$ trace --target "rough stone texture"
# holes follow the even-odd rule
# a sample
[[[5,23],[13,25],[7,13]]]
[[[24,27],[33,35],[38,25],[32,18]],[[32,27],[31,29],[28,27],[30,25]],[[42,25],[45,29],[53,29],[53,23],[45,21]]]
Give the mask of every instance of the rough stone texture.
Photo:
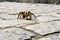
[[[31,35],[32,36],[36,36],[32,38],[32,40],[60,40],[60,5],[46,4],[36,4],[22,3],[17,3],[13,2],[15,3],[9,2],[4,2],[0,3],[0,40],[18,40],[31,39]],[[30,21],[29,20],[21,19],[17,19],[17,14],[22,11],[30,11],[36,15],[37,19],[36,21],[35,19]],[[38,22],[39,23],[36,22],[37,20]],[[33,18],[32,17],[32,19],[33,19]]]
[[[19,26],[20,27],[25,26],[36,23],[32,21],[22,20],[1,20],[0,23],[0,27],[4,27],[13,26]]]
[[[7,28],[9,29],[5,29],[1,31],[0,32],[0,40],[23,40],[29,38],[31,37],[29,36],[34,36],[35,34],[25,30],[20,28]]]

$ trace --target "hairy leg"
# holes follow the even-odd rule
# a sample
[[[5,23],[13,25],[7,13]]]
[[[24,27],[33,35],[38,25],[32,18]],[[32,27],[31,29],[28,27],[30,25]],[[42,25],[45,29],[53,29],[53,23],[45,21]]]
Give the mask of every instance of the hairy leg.
[[[19,18],[19,13],[17,18],[18,20]]]
[[[32,17],[30,14],[30,19],[31,21]]]
[[[20,16],[20,19],[23,19],[24,15],[22,13]]]
[[[25,20],[31,20],[31,16],[29,16],[25,18],[27,19]]]

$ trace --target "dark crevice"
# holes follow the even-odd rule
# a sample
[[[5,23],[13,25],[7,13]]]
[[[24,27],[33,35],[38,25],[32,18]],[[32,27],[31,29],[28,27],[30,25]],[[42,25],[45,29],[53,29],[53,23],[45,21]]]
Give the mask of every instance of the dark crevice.
[[[56,31],[58,32],[54,32],[43,35],[38,35],[39,37],[35,36],[31,36],[31,38],[27,39],[24,40],[33,40],[31,39],[35,37],[36,38],[37,37],[37,39],[40,38],[46,37],[50,35],[52,35],[60,33],[60,31]]]
[[[59,36],[60,31],[56,31],[56,32],[49,33],[42,35],[40,35],[33,37],[34,39],[38,39],[42,38],[47,37],[58,34]],[[32,39],[33,38],[31,38],[31,39]]]
[[[56,31],[58,32],[54,32],[43,35],[38,37],[37,39],[41,38],[50,36],[55,35],[60,33],[60,31]]]
[[[60,31],[55,31],[57,32],[54,32],[43,35],[43,37],[50,35],[56,34],[60,33]]]
[[[27,39],[23,39],[26,40],[32,40],[33,37],[35,37],[35,36],[31,36],[31,37]]]

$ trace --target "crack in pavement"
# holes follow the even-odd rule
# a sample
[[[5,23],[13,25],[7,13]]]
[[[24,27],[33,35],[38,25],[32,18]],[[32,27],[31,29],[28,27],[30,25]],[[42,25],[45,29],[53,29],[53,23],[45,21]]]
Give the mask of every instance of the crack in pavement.
[[[37,35],[37,34],[40,35],[40,34],[35,32],[31,30],[26,29],[21,27],[11,26],[7,26],[9,27],[2,27],[4,28],[0,27],[0,29],[4,29],[13,28],[20,28],[24,30],[28,31]]]
[[[24,30],[28,31],[35,34],[35,38],[37,39],[49,36],[50,35],[52,35],[60,33],[60,31],[56,31],[56,32],[49,33],[42,35],[31,30],[26,29],[21,27],[12,26],[8,26],[8,27],[1,28],[0,26],[0,30],[1,29],[13,28],[20,28]],[[34,37],[33,36],[33,38],[34,38]]]
[[[59,35],[60,31],[56,31],[56,32],[49,33],[42,35],[38,35],[38,36],[31,38],[37,40],[38,39],[46,37],[49,37],[53,35]]]
[[[26,29],[21,27],[12,26],[1,28],[0,26],[0,29],[4,29],[11,28],[20,28],[24,30],[28,31],[35,34],[35,38],[37,39],[42,38],[47,36],[56,34],[60,33],[60,31],[56,31],[56,32],[49,33],[42,35],[31,30]]]
[[[28,24],[24,26],[19,27],[13,26],[1,27],[0,28],[1,29],[13,28],[22,28],[22,29],[30,32],[36,34],[35,37],[37,39],[49,36],[50,35],[52,35],[60,33],[60,31],[56,31],[56,32],[49,33],[42,35],[38,33],[31,30],[25,29],[24,27],[31,25],[40,24],[38,23],[31,23],[29,24]],[[54,19],[56,20],[45,21],[46,22],[58,21],[60,21],[60,19]],[[2,19],[4,19],[3,17]],[[1,17],[0,16],[0,18],[1,18]],[[5,18],[5,20],[6,20],[6,19]]]

